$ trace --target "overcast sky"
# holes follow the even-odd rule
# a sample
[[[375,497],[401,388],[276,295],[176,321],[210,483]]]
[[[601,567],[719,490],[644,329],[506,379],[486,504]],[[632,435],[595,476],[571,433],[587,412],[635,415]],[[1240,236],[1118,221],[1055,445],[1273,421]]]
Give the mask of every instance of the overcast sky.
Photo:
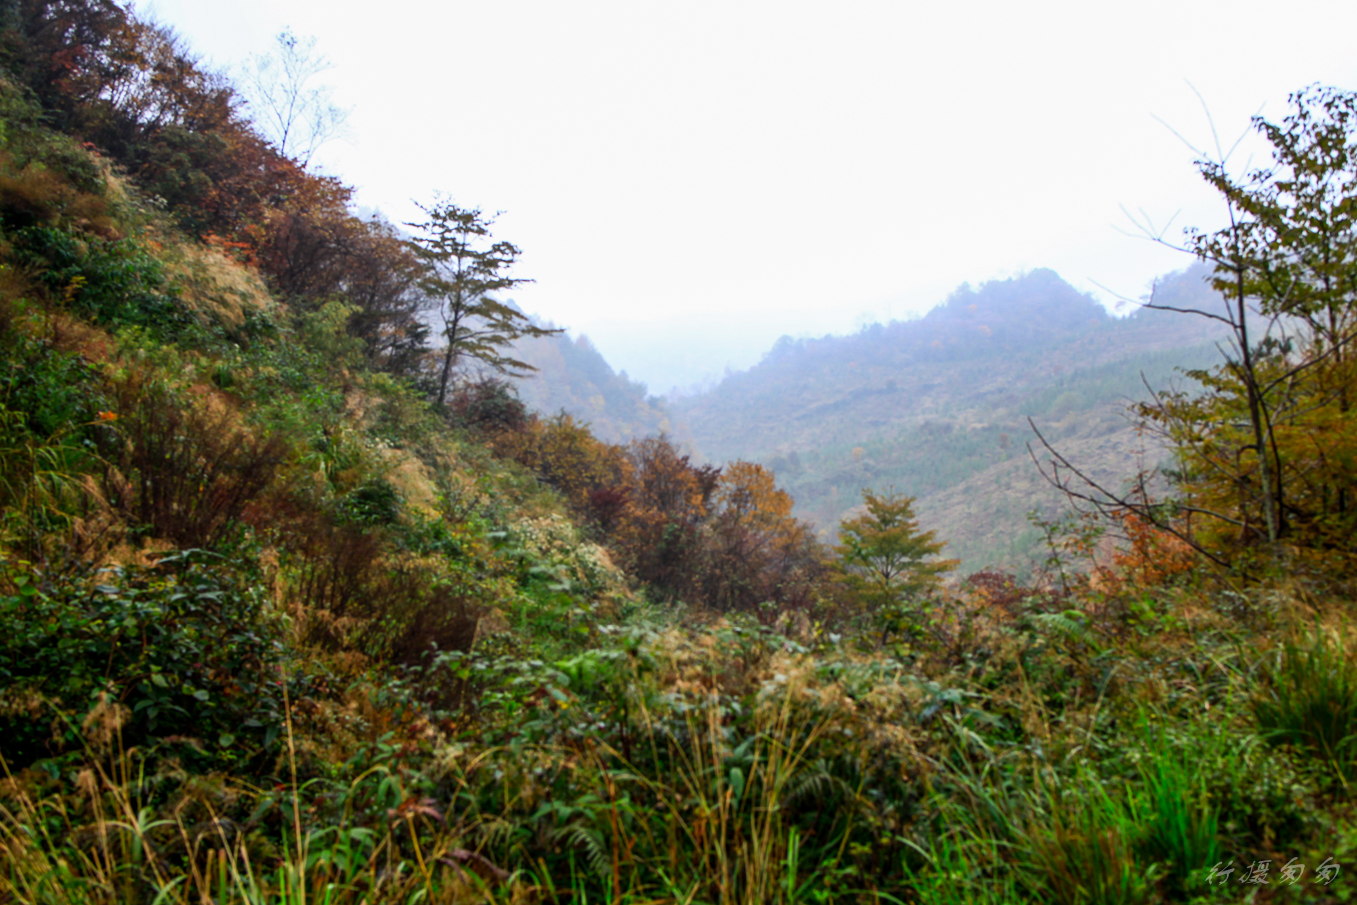
[[[281,28],[315,38],[335,67],[323,76],[350,113],[348,139],[332,143],[320,155],[326,169],[358,188],[358,201],[403,222],[440,191],[461,205],[502,212],[495,233],[525,249],[517,274],[537,280],[514,294],[524,308],[591,337],[612,363],[662,390],[753,362],[779,336],[851,331],[865,322],[922,313],[958,286],[1050,266],[1075,285],[1105,298],[1094,282],[1139,297],[1155,275],[1187,265],[1186,258],[1132,237],[1121,206],[1180,225],[1217,226],[1221,209],[1193,169],[1194,154],[1156,118],[1205,147],[1212,133],[1192,85],[1205,98],[1223,139],[1237,138],[1254,112],[1280,119],[1289,93],[1313,82],[1357,88],[1357,3],[1349,2],[931,2],[519,2],[390,0],[345,5],[329,0],[157,0],[140,8],[176,28],[210,64],[223,68],[270,49]]]

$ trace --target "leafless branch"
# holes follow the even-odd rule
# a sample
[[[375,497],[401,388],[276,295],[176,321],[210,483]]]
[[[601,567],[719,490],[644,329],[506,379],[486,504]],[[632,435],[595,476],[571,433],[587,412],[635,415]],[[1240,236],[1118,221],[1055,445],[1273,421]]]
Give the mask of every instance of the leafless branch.
[[[1243,522],[1213,511],[1187,505],[1178,502],[1155,504],[1150,502],[1143,471],[1137,478],[1136,488],[1141,498],[1140,502],[1112,492],[1075,466],[1048,441],[1029,416],[1028,423],[1041,445],[1052,458],[1049,471],[1038,458],[1031,444],[1027,444],[1029,454],[1044,479],[1073,502],[1080,501],[1093,507],[1098,514],[1108,516],[1124,513],[1133,514],[1144,519],[1156,528],[1169,534],[1184,542],[1197,552],[1219,566],[1225,567],[1229,564],[1218,555],[1204,547],[1191,536],[1174,525],[1159,513],[1166,511],[1201,514],[1232,524],[1247,528]],[[1087,490],[1078,489],[1060,475],[1062,469],[1078,480]]]
[[[1194,314],[1224,323],[1233,327],[1235,323],[1232,318],[1226,317],[1197,309],[1187,309],[1150,302],[1142,303],[1142,307],[1157,310],[1169,311],[1177,313]]]

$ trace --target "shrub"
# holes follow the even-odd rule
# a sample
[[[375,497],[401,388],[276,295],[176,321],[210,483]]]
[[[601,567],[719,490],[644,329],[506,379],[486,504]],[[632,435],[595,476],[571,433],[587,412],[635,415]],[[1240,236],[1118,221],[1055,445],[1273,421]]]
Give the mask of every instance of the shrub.
[[[399,493],[390,482],[382,478],[373,478],[355,488],[339,502],[340,513],[346,519],[359,524],[374,525],[389,525],[395,522],[400,515],[403,502]]]
[[[98,431],[96,409],[103,403],[89,367],[78,356],[54,350],[50,345],[15,332],[0,350],[7,365],[0,365],[0,527],[0,535],[6,542],[19,544],[29,558],[42,559],[45,554],[44,534],[70,528],[89,502],[84,474],[97,468],[98,458],[92,454],[93,439]],[[67,534],[60,542],[63,547],[73,539]]]
[[[60,173],[38,163],[30,163],[20,168],[8,154],[0,152],[0,223],[11,228],[22,228],[36,225],[75,221],[84,225],[95,225],[102,230],[109,229],[104,204],[100,197],[75,190]]]
[[[506,432],[516,432],[525,429],[528,423],[528,414],[515,389],[503,379],[487,378],[457,387],[450,402],[450,418],[454,425],[490,435]]]
[[[59,573],[17,572],[9,576],[18,593],[0,599],[0,730],[6,762],[11,769],[80,748],[82,738],[94,747],[172,745],[188,759],[231,762],[256,758],[270,750],[281,728],[283,705],[278,670],[284,656],[279,629],[262,588],[245,580],[238,566],[199,550],[164,557],[154,569],[94,569],[84,564]]]
[[[281,462],[287,446],[279,435],[260,437],[241,426],[231,412],[209,398],[195,406],[166,384],[133,376],[116,388],[118,415],[116,439],[107,443],[106,457],[117,466],[105,475],[105,491],[109,499],[154,533],[184,546],[207,547],[224,540],[247,506],[268,485]]]
[[[0,401],[8,410],[23,413],[23,429],[43,439],[94,421],[98,408],[104,407],[91,368],[79,355],[58,350],[49,343],[15,332],[0,351]]]
[[[53,298],[62,300],[73,312],[102,324],[144,327],[172,338],[193,322],[171,292],[160,263],[133,239],[110,240],[96,236],[82,236],[55,226],[32,225],[10,233],[16,260],[32,272],[35,279]]]
[[[307,609],[309,618],[302,629],[310,640],[330,646],[340,646],[346,638],[345,623],[335,621],[364,615],[369,577],[377,570],[384,539],[378,532],[357,525],[337,525],[319,513],[304,512],[289,520],[285,528],[291,557],[293,580],[291,591],[293,598]]]
[[[370,657],[402,667],[423,665],[432,652],[469,650],[484,606],[477,600],[480,576],[446,574],[460,566],[461,553],[453,532],[441,522],[394,525],[383,517],[360,518],[353,495],[342,501],[335,516],[312,509],[295,512],[287,519],[279,536],[287,552],[288,596],[301,615],[299,627],[302,638],[329,650],[357,650]],[[372,499],[358,495],[375,509],[388,498],[375,490]]]

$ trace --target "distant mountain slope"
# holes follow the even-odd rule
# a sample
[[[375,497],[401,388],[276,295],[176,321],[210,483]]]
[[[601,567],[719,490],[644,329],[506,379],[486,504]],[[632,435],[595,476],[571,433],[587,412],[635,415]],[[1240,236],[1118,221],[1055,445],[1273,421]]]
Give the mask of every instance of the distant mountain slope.
[[[520,396],[530,409],[547,416],[564,411],[578,420],[590,423],[595,435],[606,442],[616,443],[663,432],[683,438],[686,434],[673,420],[664,401],[648,394],[645,384],[629,379],[625,372],[616,373],[584,335],[573,340],[563,334],[555,336],[524,339],[514,345],[514,355],[538,368],[536,373],[515,381]]]
[[[1144,309],[1119,319],[1048,270],[1037,270],[1018,278],[962,288],[920,320],[873,325],[852,336],[780,341],[756,368],[730,376],[706,394],[675,401],[674,408],[688,424],[697,448],[713,462],[742,458],[769,465],[796,499],[799,513],[828,530],[859,502],[861,488],[891,486],[920,498],[919,511],[969,569],[998,564],[1018,566],[1033,535],[1024,513],[1052,505],[1048,494],[1028,481],[1028,416],[1051,438],[1078,445],[1090,467],[1109,477],[1128,473],[1126,451],[1143,446],[1121,414],[1128,400],[1144,396],[1141,374],[1158,386],[1173,377],[1174,367],[1200,367],[1217,359],[1218,324],[1203,318]],[[1157,296],[1185,306],[1212,304],[1201,269],[1195,268],[1162,281]],[[957,499],[954,491],[964,485],[980,498]],[[978,521],[967,513],[977,507],[990,515]]]

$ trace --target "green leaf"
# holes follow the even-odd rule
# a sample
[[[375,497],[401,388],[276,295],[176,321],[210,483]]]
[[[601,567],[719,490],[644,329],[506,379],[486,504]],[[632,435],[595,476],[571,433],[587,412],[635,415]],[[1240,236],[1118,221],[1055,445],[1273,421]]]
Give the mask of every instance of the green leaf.
[[[739,767],[733,767],[730,771],[729,778],[729,782],[733,795],[734,801],[738,803],[743,793],[745,786],[745,778],[742,771]]]

